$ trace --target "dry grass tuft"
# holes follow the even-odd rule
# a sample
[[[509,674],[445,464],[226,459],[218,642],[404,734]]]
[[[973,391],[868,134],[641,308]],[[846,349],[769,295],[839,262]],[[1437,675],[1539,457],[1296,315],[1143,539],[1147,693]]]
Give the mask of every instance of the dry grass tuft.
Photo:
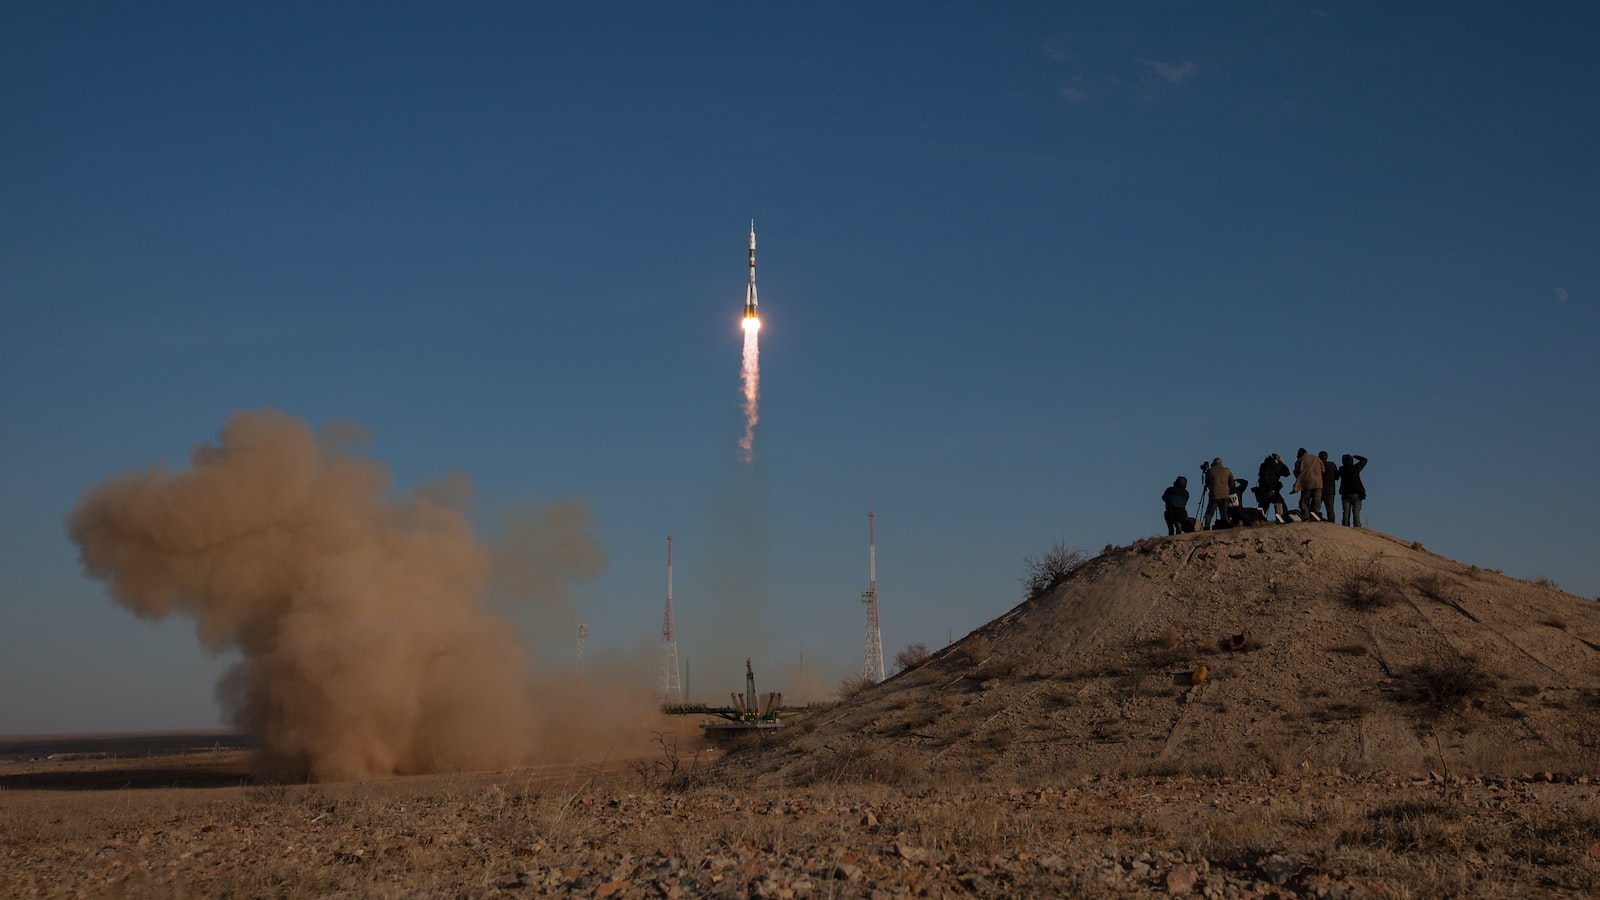
[[[1564,631],[1568,629],[1568,623],[1558,615],[1552,615],[1540,620],[1539,624],[1545,625],[1549,627]]]
[[[1458,585],[1454,580],[1450,579],[1438,572],[1429,572],[1415,578],[1412,582],[1412,586],[1423,596],[1435,602],[1446,603],[1450,602],[1450,594]]]
[[[1340,588],[1338,596],[1345,603],[1358,611],[1371,611],[1388,605],[1400,598],[1397,582],[1392,576],[1376,568],[1372,562],[1360,571],[1350,576]]]

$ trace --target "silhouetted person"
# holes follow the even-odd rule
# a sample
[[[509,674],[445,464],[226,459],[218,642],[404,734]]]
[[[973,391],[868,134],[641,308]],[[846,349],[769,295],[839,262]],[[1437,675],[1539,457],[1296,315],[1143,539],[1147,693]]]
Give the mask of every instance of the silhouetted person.
[[[1291,475],[1290,470],[1278,454],[1269,454],[1263,461],[1258,469],[1258,482],[1255,490],[1258,504],[1264,515],[1268,514],[1269,507],[1276,507],[1276,521],[1283,522],[1287,507],[1281,491],[1282,478]]]
[[[1233,477],[1231,471],[1222,464],[1222,460],[1219,456],[1213,460],[1209,467],[1201,466],[1206,478],[1206,487],[1210,496],[1204,515],[1204,528],[1211,529],[1213,511],[1220,512],[1219,521],[1224,526],[1231,526],[1232,519],[1230,509],[1229,495],[1233,486]]]
[[[1365,495],[1364,485],[1360,473],[1367,463],[1367,458],[1359,455],[1346,454],[1341,457],[1342,464],[1339,468],[1340,490],[1342,509],[1341,521],[1343,525],[1362,528],[1360,514]]]
[[[1319,458],[1323,464],[1322,487],[1322,496],[1325,513],[1323,518],[1329,522],[1335,521],[1334,517],[1335,509],[1335,483],[1339,476],[1339,466],[1330,461],[1328,451],[1319,451]]]
[[[1294,472],[1296,479],[1290,493],[1300,493],[1298,508],[1305,521],[1313,521],[1317,518],[1318,510],[1321,504],[1321,482],[1323,469],[1322,462],[1317,456],[1308,453],[1304,447],[1297,450],[1297,459]]]
[[[1187,529],[1187,504],[1190,496],[1186,486],[1188,480],[1180,475],[1165,491],[1162,496],[1165,507],[1164,515],[1168,536],[1184,533]]]

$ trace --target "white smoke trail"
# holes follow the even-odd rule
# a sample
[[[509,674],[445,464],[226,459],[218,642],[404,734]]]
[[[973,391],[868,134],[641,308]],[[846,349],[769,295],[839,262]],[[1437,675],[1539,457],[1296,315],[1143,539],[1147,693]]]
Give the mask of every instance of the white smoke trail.
[[[754,430],[759,418],[758,410],[759,396],[759,339],[760,319],[752,317],[744,320],[743,325],[745,337],[741,372],[745,429],[739,443],[741,460],[749,463],[753,457],[753,446]]]

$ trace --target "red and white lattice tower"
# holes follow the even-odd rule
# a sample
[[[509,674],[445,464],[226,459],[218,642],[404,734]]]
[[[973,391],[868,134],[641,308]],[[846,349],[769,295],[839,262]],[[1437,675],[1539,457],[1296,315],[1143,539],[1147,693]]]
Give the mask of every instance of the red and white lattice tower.
[[[667,537],[667,584],[666,601],[660,647],[660,660],[661,670],[658,685],[659,700],[664,705],[675,705],[683,702],[679,665],[673,617],[672,588],[672,537],[669,533]]]
[[[869,588],[862,593],[862,602],[867,606],[866,637],[863,671],[863,679],[869,683],[880,683],[885,678],[878,601],[875,577],[875,513],[869,511]]]

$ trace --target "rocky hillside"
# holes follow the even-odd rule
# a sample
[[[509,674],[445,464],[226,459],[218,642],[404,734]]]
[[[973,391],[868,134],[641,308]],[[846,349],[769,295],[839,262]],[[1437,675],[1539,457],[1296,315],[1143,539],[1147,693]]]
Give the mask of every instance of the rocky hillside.
[[[1079,772],[1234,774],[1340,769],[1353,772],[1588,772],[1600,761],[1600,602],[1453,561],[1387,535],[1318,522],[1151,538],[1091,559],[1049,594],[1025,602],[919,665],[724,761],[733,773],[804,781],[969,776],[1024,783]]]

